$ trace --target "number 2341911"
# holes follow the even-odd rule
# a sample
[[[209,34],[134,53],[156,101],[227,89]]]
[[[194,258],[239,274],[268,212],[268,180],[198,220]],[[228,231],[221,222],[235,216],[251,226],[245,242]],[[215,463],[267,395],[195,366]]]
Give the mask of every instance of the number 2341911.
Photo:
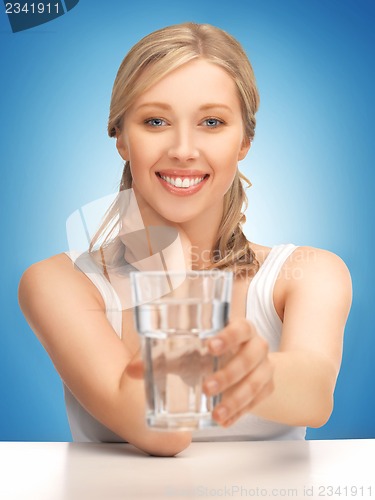
[[[11,3],[9,2],[5,4],[5,10],[6,14],[22,14],[20,13],[27,14],[58,14],[60,5],[59,3],[24,3]]]

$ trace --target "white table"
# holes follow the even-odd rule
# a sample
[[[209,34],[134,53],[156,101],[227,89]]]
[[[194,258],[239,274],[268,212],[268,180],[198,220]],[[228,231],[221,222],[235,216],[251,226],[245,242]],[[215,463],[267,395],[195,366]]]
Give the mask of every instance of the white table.
[[[144,499],[231,498],[292,498],[299,499],[316,498],[347,499],[375,498],[375,440],[338,440],[328,441],[194,443],[176,458],[160,458],[147,456],[130,445],[118,444],[38,443],[8,442],[0,443],[0,500],[6,500],[119,500],[140,498]]]

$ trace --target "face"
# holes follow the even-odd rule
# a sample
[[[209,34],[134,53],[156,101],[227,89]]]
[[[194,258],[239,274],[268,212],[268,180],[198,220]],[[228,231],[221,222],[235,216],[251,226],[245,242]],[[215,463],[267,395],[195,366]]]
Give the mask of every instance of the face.
[[[130,162],[134,190],[138,200],[146,203],[165,219],[175,223],[183,223],[203,217],[209,224],[221,220],[224,195],[232,184],[237,168],[238,161],[244,158],[249,148],[249,141],[244,139],[244,133],[240,102],[234,81],[222,68],[204,60],[195,60],[172,72],[137,98],[125,115],[122,130],[117,133],[117,147],[123,159]]]

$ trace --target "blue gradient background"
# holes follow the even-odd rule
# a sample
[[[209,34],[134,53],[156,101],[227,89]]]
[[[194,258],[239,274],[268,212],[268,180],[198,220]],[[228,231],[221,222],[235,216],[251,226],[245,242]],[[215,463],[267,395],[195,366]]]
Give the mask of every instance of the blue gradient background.
[[[247,234],[250,239],[265,245],[291,242],[325,248],[341,255],[352,272],[355,299],[346,330],[344,359],[337,387],[334,413],[327,426],[307,433],[313,439],[375,437],[374,301],[372,252],[374,241],[374,129],[373,125],[375,76],[374,61],[375,36],[374,31],[375,7],[371,0],[274,0],[235,0],[231,2],[204,1],[174,2],[81,0],[77,7],[57,20],[21,33],[12,34],[4,12],[0,13],[1,110],[0,162],[1,246],[0,398],[0,440],[70,440],[60,380],[50,360],[23,318],[17,303],[17,286],[22,273],[30,264],[67,249],[65,220],[77,207],[116,191],[121,173],[121,163],[112,140],[106,136],[106,124],[112,84],[118,67],[127,50],[141,37],[160,27],[189,20],[214,24],[230,32],[242,42],[254,66],[261,96],[256,137],[252,150],[241,166],[253,183],[249,196]]]

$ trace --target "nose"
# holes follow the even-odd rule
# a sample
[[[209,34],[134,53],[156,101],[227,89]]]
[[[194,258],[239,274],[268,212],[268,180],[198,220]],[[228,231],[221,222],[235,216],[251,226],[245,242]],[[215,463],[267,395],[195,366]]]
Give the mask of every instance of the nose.
[[[177,129],[176,128],[175,133],[172,137],[172,141],[169,148],[168,153],[169,158],[184,162],[195,159],[199,157],[199,151],[196,143],[196,139],[194,136],[194,132],[186,127],[181,127]]]

